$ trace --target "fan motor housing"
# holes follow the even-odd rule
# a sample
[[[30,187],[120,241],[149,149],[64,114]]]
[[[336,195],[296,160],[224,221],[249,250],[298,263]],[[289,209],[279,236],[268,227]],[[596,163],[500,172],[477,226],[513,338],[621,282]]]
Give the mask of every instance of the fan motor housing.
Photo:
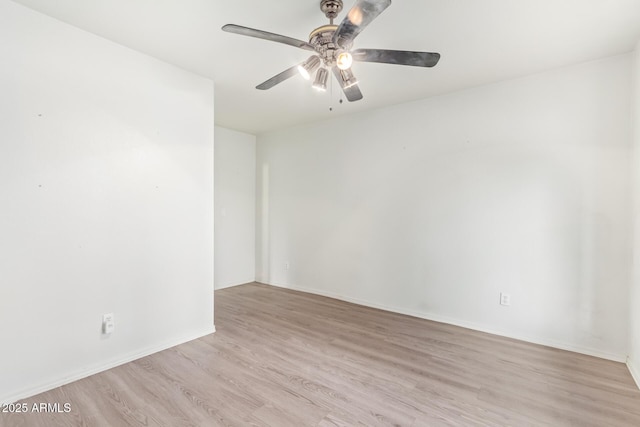
[[[315,49],[326,67],[331,67],[335,65],[338,54],[344,50],[350,49],[351,44],[344,46],[342,49],[334,43],[333,38],[334,34],[338,27],[337,25],[325,25],[315,29],[310,33],[309,42]]]

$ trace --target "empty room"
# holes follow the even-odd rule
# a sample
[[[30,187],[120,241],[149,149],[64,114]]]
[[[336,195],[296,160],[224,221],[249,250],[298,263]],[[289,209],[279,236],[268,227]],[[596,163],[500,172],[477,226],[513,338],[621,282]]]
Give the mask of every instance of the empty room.
[[[0,427],[48,426],[640,426],[640,2],[633,0],[287,0],[268,2],[261,0],[0,0]]]

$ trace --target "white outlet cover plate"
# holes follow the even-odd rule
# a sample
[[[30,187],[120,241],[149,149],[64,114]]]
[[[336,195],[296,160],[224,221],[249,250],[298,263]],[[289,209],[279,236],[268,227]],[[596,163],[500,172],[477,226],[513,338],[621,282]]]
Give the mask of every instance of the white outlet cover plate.
[[[112,312],[108,314],[104,314],[102,319],[103,333],[105,334],[109,334],[113,332],[115,328],[114,320],[114,316]]]
[[[509,306],[510,304],[510,296],[509,294],[501,293],[500,296],[500,304],[504,306]]]

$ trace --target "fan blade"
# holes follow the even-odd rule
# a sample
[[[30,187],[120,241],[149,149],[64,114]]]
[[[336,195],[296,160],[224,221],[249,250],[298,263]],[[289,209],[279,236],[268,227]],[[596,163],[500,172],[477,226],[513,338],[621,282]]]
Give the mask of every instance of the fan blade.
[[[332,70],[342,89],[348,101],[351,102],[357,101],[363,98],[363,96],[357,84],[350,86],[345,88],[344,82],[340,74],[340,70],[334,66]]]
[[[227,24],[222,27],[222,30],[226,32],[238,34],[267,40],[285,44],[311,51],[315,51],[314,47],[308,43],[304,41],[281,35],[264,31],[241,26],[233,24]]]
[[[383,63],[424,67],[432,67],[436,65],[440,58],[440,53],[390,50],[374,49],[357,49],[351,52],[354,61]]]
[[[269,79],[257,86],[256,85],[256,89],[263,90],[267,90],[284,81],[298,74],[298,70],[297,69],[299,65],[296,65],[280,73]]]
[[[391,4],[391,0],[358,0],[338,27],[333,38],[334,43],[343,48],[350,44],[357,36],[368,25]]]

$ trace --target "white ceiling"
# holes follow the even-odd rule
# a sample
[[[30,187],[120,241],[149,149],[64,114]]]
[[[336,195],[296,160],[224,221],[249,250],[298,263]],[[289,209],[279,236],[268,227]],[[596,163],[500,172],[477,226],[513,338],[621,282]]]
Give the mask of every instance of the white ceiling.
[[[310,53],[289,46],[223,32],[220,27],[229,22],[307,40],[310,30],[328,22],[319,9],[319,0],[76,0],[13,0],[19,3],[85,30],[215,80],[216,124],[255,134],[274,129],[404,102],[538,72],[545,70],[631,51],[640,37],[640,0],[397,0],[357,38],[354,47],[433,51],[442,54],[441,62],[433,69],[356,62],[353,68],[365,98],[355,103],[338,104],[337,85],[334,81],[334,94],[312,91],[309,82],[295,77],[267,91],[255,90],[256,85],[308,57]],[[345,0],[345,8],[338,20],[342,18],[355,0]]]

